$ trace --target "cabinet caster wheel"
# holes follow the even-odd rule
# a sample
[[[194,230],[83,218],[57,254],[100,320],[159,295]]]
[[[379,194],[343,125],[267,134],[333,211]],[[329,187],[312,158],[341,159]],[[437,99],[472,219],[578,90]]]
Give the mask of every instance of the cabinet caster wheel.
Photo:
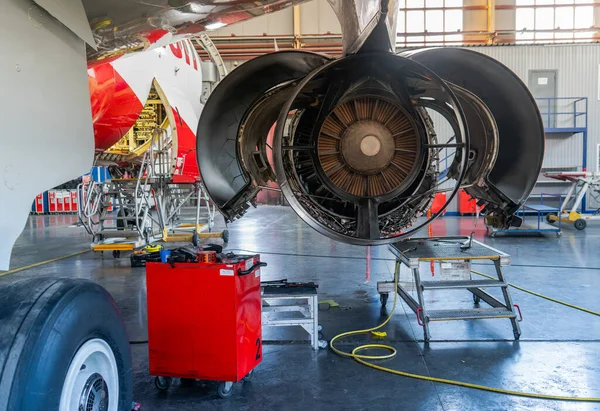
[[[251,370],[244,378],[243,376],[243,381],[246,382],[250,381],[252,378],[254,371],[255,370]]]
[[[172,382],[172,378],[171,377],[167,377],[157,376],[154,381],[156,388],[160,390],[161,391],[167,391],[170,386]]]
[[[320,349],[324,349],[328,347],[328,345],[329,345],[327,341],[323,340],[319,340],[318,342],[318,346]]]
[[[557,232],[556,234],[559,239],[562,235],[562,232]]]
[[[473,300],[475,304],[479,304],[481,302],[481,298],[478,295],[474,294],[473,295]]]
[[[120,250],[113,250],[112,254],[113,258],[117,259],[120,258]]]
[[[385,307],[387,303],[389,296],[389,294],[387,293],[383,293],[381,294],[380,295],[380,300],[382,307]]]
[[[218,395],[223,399],[227,398],[231,396],[233,392],[233,382],[220,382],[218,388]]]

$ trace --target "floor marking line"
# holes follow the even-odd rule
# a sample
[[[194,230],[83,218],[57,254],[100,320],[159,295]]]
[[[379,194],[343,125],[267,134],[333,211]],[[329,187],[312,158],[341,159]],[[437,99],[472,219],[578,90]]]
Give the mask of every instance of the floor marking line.
[[[3,272],[0,272],[0,277],[26,270],[47,264],[65,259],[85,253],[91,251],[90,249],[83,250],[73,253],[59,257],[32,264]]]

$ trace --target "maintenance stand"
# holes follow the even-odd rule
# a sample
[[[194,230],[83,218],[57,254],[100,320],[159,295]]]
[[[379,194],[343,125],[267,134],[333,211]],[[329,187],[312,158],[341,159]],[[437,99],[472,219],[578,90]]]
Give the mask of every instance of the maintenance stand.
[[[261,283],[262,300],[263,304],[262,311],[262,323],[263,327],[275,326],[300,326],[310,335],[310,343],[313,349],[326,348],[328,344],[325,340],[319,339],[319,335],[322,328],[318,321],[318,300],[317,285],[313,283],[288,283],[286,278],[285,280],[269,281]],[[300,315],[286,315],[292,312]]]
[[[501,267],[510,265],[510,256],[469,237],[460,236],[457,237],[419,238],[398,242],[390,245],[390,249],[396,256],[397,263],[406,265],[412,272],[417,296],[417,300],[399,283],[396,292],[416,314],[418,323],[423,327],[425,342],[430,341],[429,322],[436,321],[468,320],[506,318],[511,320],[514,338],[519,339],[521,333],[515,310],[521,311],[517,305],[513,305],[507,284],[504,278]],[[463,279],[422,281],[419,269],[420,262],[440,261],[440,263],[453,264],[468,271],[470,278],[470,265],[473,260],[491,260],[494,264],[498,279]],[[482,300],[492,308],[482,308],[431,310],[427,308],[425,303],[424,292],[436,289],[465,289],[471,292],[476,306]],[[393,288],[394,282],[387,281],[378,283],[378,290],[382,296],[381,301],[384,306],[387,300],[387,293],[394,292]],[[504,302],[494,297],[483,289],[487,287],[500,287],[502,291]],[[395,275],[399,275],[398,268]]]

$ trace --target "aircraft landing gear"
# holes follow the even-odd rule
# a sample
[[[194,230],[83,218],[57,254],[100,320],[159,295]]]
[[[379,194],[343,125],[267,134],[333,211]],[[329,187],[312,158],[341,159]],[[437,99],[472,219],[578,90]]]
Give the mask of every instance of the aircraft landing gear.
[[[51,409],[61,411],[77,410],[90,404],[96,409],[115,411],[131,409],[132,389],[131,361],[128,338],[120,315],[107,291],[91,281],[76,279],[45,279],[41,278],[8,284],[0,281],[0,327],[3,331],[3,336],[0,340],[0,369],[5,370],[0,376],[0,387],[13,387],[0,398],[0,409],[39,411]]]

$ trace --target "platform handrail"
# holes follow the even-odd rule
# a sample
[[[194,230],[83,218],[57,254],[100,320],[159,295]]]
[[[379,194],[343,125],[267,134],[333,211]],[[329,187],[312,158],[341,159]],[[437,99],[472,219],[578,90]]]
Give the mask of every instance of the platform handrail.
[[[588,97],[553,97],[551,98],[535,98],[545,123],[545,127],[551,129],[572,128],[576,129],[581,128],[587,128],[588,122]],[[565,115],[572,117],[572,125],[570,125],[571,121],[567,117],[564,123],[559,123],[558,119],[565,119]],[[547,110],[542,111],[540,106],[543,101],[545,103]],[[565,108],[563,112],[563,107],[572,105],[572,110]],[[552,118],[556,121],[557,125],[553,127]],[[579,118],[583,116],[581,120]]]

